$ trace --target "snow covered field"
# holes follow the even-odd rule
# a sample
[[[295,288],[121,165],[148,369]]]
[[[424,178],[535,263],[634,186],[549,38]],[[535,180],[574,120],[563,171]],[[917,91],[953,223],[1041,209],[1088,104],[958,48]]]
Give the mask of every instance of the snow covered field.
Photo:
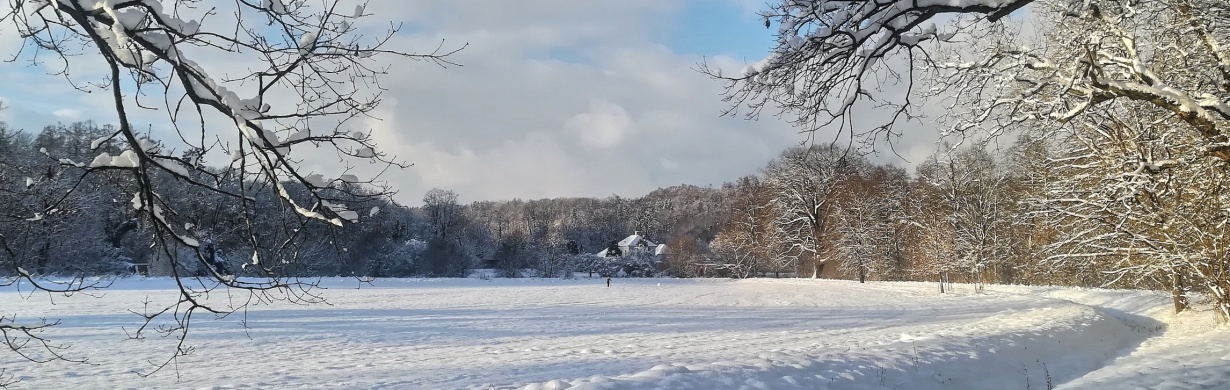
[[[58,362],[38,365],[17,361],[12,354],[0,354],[0,365],[21,380],[16,389],[170,388],[207,389],[425,388],[718,389],[1031,389],[1062,388],[1230,388],[1230,332],[1214,328],[1208,311],[1175,316],[1167,315],[1168,297],[1154,292],[1113,291],[992,286],[980,296],[959,285],[955,294],[938,294],[931,283],[860,283],[816,280],[733,280],[616,279],[610,289],[598,278],[573,280],[501,279],[380,280],[368,286],[349,279],[326,280],[328,305],[265,305],[252,308],[245,316],[218,320],[199,316],[189,342],[197,349],[175,366],[145,378],[133,373],[150,369],[149,359],[166,359],[174,340],[128,341],[122,328],[139,326],[139,318],[127,312],[169,294],[169,280],[123,280],[101,297],[58,298],[49,313],[45,294],[26,299],[10,289],[0,292],[0,313],[47,313],[64,322],[47,336],[71,345],[70,356],[89,357],[89,365]]]

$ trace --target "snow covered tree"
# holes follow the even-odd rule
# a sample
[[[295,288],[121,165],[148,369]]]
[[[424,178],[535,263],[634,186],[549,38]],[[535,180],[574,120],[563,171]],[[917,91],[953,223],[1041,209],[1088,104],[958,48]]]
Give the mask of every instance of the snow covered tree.
[[[184,344],[190,323],[198,312],[222,315],[246,308],[246,303],[274,300],[313,301],[317,296],[304,293],[312,284],[282,277],[279,264],[294,262],[294,258],[271,259],[260,256],[304,240],[303,227],[312,222],[342,227],[376,211],[351,209],[343,200],[387,195],[387,189],[353,194],[354,184],[378,185],[374,177],[359,177],[358,164],[397,167],[403,164],[377,150],[371,134],[355,127],[353,119],[369,115],[380,102],[378,78],[386,72],[380,57],[397,56],[446,66],[452,50],[437,49],[425,54],[405,53],[385,46],[397,28],[371,38],[358,23],[368,15],[361,4],[343,10],[339,1],[312,2],[279,0],[242,1],[204,5],[195,0],[105,0],[9,0],[0,15],[0,22],[14,26],[25,41],[15,58],[51,67],[73,87],[107,96],[114,107],[114,130],[86,145],[67,145],[71,150],[47,149],[43,154],[67,174],[80,179],[113,171],[131,179],[122,201],[141,215],[174,278],[190,278],[197,269],[206,271],[200,282],[179,283],[179,299],[173,304],[143,312],[148,325],[165,316],[178,325],[157,329],[178,338],[175,354],[153,368],[157,370],[192,350]],[[180,197],[212,195],[236,206],[251,257],[242,264],[259,279],[243,279],[221,267],[213,267],[202,242],[205,229],[190,222],[198,212]],[[24,283],[43,290],[66,292],[104,288],[106,284],[49,285],[38,280],[28,263],[31,259],[9,251],[3,284]],[[283,240],[275,242],[256,222],[270,213],[283,213],[290,224],[281,224]],[[303,161],[326,153],[339,157],[338,172],[314,172]],[[251,300],[209,301],[208,292],[219,287],[250,294]],[[66,209],[57,201],[22,217],[45,220]],[[277,201],[261,208],[257,194],[270,188]],[[132,336],[143,337],[154,327],[141,327]],[[0,243],[7,248],[17,245],[6,236]],[[212,163],[226,166],[221,171],[205,168]],[[87,189],[71,186],[69,194]],[[187,192],[173,194],[175,185]],[[75,153],[91,153],[82,160]],[[0,329],[15,329],[5,322]],[[106,150],[114,143],[119,151]]]
[[[498,276],[510,278],[519,277],[523,276],[521,271],[529,266],[532,254],[528,247],[529,246],[524,234],[520,231],[515,231],[502,237],[498,243],[496,248],[492,256],[492,260],[497,271]]]
[[[938,208],[947,226],[944,230],[951,232],[953,259],[958,268],[963,269],[978,289],[990,278],[1003,274],[1010,265],[1003,263],[1011,246],[1008,227],[1012,222],[1008,206],[1006,179],[993,156],[980,145],[973,145],[934,156],[920,166],[920,178],[935,188],[939,203]]]
[[[730,277],[739,279],[753,277],[760,265],[758,255],[748,244],[745,237],[741,237],[738,233],[725,231],[718,234],[710,244],[713,259],[716,267],[729,272]]]
[[[908,176],[902,168],[876,167],[867,170],[849,179],[841,194],[841,206],[836,209],[836,225],[835,254],[843,273],[855,276],[862,283],[870,277],[883,280],[898,277],[903,267],[902,260],[903,224],[905,217],[902,199],[907,190]]]
[[[536,252],[536,257],[533,262],[533,268],[537,277],[550,278],[556,277],[565,278],[571,278],[573,271],[576,267],[573,263],[575,257],[568,254],[565,248],[559,245],[551,245],[539,248]]]
[[[928,1],[783,0],[772,2],[763,14],[767,26],[777,25],[777,43],[770,56],[731,76],[709,66],[703,70],[727,82],[732,113],[746,108],[753,117],[769,106],[793,115],[798,125],[806,130],[830,127],[866,142],[897,136],[896,125],[921,114],[922,102],[939,97],[947,107],[952,133],[987,132],[1000,133],[1024,125],[1053,130],[1097,125],[1097,108],[1117,104],[1169,113],[1178,129],[1196,137],[1192,155],[1230,160],[1230,138],[1226,132],[1230,111],[1230,55],[1225,46],[1230,34],[1224,22],[1230,17],[1230,4],[1220,0],[984,0]],[[1039,34],[1026,34],[1004,18],[1028,5]],[[855,111],[886,113],[881,121],[855,123]]]
[[[1040,137],[1037,130],[1020,133],[1008,150],[1003,163],[1008,177],[1009,213],[1015,222],[1008,227],[1013,245],[1009,254],[1011,258],[1005,262],[1011,265],[1011,278],[1006,278],[1001,282],[1043,285],[1063,285],[1088,286],[1102,279],[1090,273],[1091,268],[1079,263],[1071,263],[1072,267],[1059,267],[1045,260],[1045,248],[1056,240],[1058,233],[1053,215],[1049,212],[1047,190],[1051,183],[1064,179],[1059,170],[1052,168],[1052,153],[1058,143],[1054,137]]]
[[[1008,29],[991,27],[970,31],[966,37],[980,41],[965,51],[949,51],[937,56],[930,73],[928,90],[950,94],[949,104],[958,112],[951,121],[955,130],[962,131],[980,126],[1002,131],[1033,121],[1030,126],[1064,127],[1082,125],[1101,116],[1094,108],[1119,104],[1171,113],[1181,128],[1200,137],[1204,154],[1230,161],[1230,146],[1226,135],[1230,111],[1230,54],[1224,46],[1230,38],[1230,30],[1223,22],[1230,17],[1230,6],[1219,0],[1146,0],[1131,2],[1102,0],[1096,1],[1037,0],[1032,7],[1038,27],[1038,36],[1004,34]]]
[[[838,194],[848,178],[858,171],[857,167],[865,163],[863,157],[844,149],[829,145],[818,146],[789,148],[765,168],[765,179],[776,192],[773,197],[774,206],[777,211],[774,223],[778,231],[777,235],[784,243],[782,252],[775,256],[793,258],[800,268],[805,268],[814,277],[819,277],[832,254]]]
[[[953,238],[955,234],[947,218],[948,212],[939,189],[920,177],[911,185],[909,200],[906,204],[907,221],[909,225],[904,231],[907,242],[904,253],[909,265],[908,274],[917,280],[933,280],[937,282],[941,293],[951,291],[952,274],[962,271],[956,261],[957,256]]]
[[[1104,282],[1150,287],[1150,277],[1163,280],[1180,295],[1189,283],[1212,294],[1226,320],[1230,300],[1218,298],[1227,280],[1215,248],[1221,243],[1217,211],[1175,214],[1179,210],[1196,210],[1196,203],[1215,211],[1225,176],[1216,174],[1216,166],[1230,164],[1230,55],[1225,46],[1230,34],[1224,21],[1230,19],[1230,5],[1223,1],[1187,0],[1109,1],[1034,1],[1033,12],[1038,16],[1038,37],[1007,36],[995,27],[969,33],[980,38],[971,53],[950,52],[937,56],[928,90],[948,93],[955,114],[948,120],[956,131],[983,128],[998,132],[1018,128],[1031,129],[1064,142],[1056,165],[1064,168],[1062,177],[1051,190],[1052,208],[1073,218],[1092,217],[1093,226],[1080,221],[1063,227],[1067,236],[1059,241],[1061,265],[1068,269],[1101,270],[1126,277]],[[1199,235],[1168,233],[1183,224]],[[1167,248],[1161,251],[1140,249],[1146,243]],[[1208,197],[1182,196],[1202,188]],[[1085,256],[1086,265],[1075,261],[1074,249]]]
[[[733,103],[732,112],[745,107],[753,117],[769,105],[794,115],[797,124],[808,131],[830,126],[866,140],[895,135],[892,129],[898,122],[920,115],[921,106],[911,99],[951,95],[952,107],[980,112],[972,123],[961,123],[953,129],[965,130],[989,120],[1008,122],[1033,116],[1046,116],[1061,121],[1071,120],[1090,107],[1122,98],[1173,112],[1226,160],[1224,125],[1218,122],[1229,118],[1230,55],[1223,46],[1230,35],[1223,23],[1230,7],[1221,0],[979,0],[939,1],[779,0],[762,13],[767,27],[777,23],[776,44],[770,55],[733,76],[708,66],[702,70],[728,83],[727,99]],[[1023,45],[1016,29],[1001,20],[1028,4],[1051,38],[1035,45]],[[856,107],[878,107],[892,113],[876,123],[855,125],[853,114]],[[916,88],[916,78],[930,81],[926,88]],[[990,116],[996,110],[1005,115]]]
[[[1171,114],[1158,111],[1149,112],[1128,106],[1106,111],[1098,127],[1085,131],[1072,131],[1062,144],[1065,148],[1056,159],[1056,167],[1065,176],[1047,187],[1050,207],[1061,234],[1052,245],[1048,261],[1060,267],[1091,266],[1104,277],[1097,281],[1102,285],[1170,288],[1174,293],[1176,311],[1186,307],[1186,291],[1206,292],[1212,298],[1222,321],[1230,319],[1230,298],[1227,294],[1230,272],[1226,249],[1230,235],[1226,228],[1230,216],[1225,211],[1230,203],[1230,194],[1226,189],[1227,165],[1217,157],[1204,155],[1200,150],[1202,143],[1199,134],[1174,130],[1182,127]]]
[[[949,41],[957,34],[980,26],[953,15],[973,15],[990,22],[996,22],[1035,0],[923,0],[774,0],[761,14],[767,28],[776,25],[776,44],[768,56],[733,75],[716,66],[701,64],[701,71],[727,84],[726,100],[732,104],[728,114],[742,113],[753,119],[767,108],[790,114],[797,127],[808,131],[829,128],[854,140],[870,143],[900,135],[894,125],[921,116],[920,107],[911,93],[915,88],[916,67],[935,66],[931,51],[925,44],[931,41]],[[935,26],[936,21],[958,19],[942,29]]]

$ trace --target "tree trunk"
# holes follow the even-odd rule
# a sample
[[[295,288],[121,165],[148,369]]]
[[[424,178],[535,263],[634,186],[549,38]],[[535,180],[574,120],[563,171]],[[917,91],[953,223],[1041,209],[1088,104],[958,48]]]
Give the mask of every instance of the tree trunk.
[[[1219,323],[1230,323],[1230,278],[1223,271],[1221,279],[1214,283],[1216,287],[1212,293],[1215,303],[1215,311],[1217,311]]]
[[[1175,313],[1179,313],[1186,309],[1188,304],[1187,299],[1183,291],[1184,289],[1184,281],[1180,272],[1172,272],[1172,294]]]

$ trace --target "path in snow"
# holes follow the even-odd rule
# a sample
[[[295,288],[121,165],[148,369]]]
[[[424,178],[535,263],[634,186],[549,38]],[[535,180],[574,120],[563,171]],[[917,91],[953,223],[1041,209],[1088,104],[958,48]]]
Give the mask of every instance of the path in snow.
[[[1214,370],[1221,357],[1195,351],[1208,332],[1193,331],[1174,343],[1141,342],[1159,333],[1162,323],[1146,315],[1165,305],[1165,297],[1155,293],[997,287],[987,294],[936,294],[931,284],[792,280],[618,280],[608,289],[602,280],[459,280],[382,280],[358,290],[353,280],[330,280],[331,289],[323,292],[332,305],[268,305],[248,311],[246,331],[235,317],[214,321],[199,316],[189,342],[197,351],[179,360],[178,373],[170,369],[144,379],[131,372],[149,369],[148,359],[165,358],[173,340],[128,341],[120,328],[136,326],[139,319],[125,310],[141,308],[144,298],[166,296],[167,280],[124,280],[102,298],[60,298],[49,314],[45,298],[22,299],[12,292],[0,292],[0,312],[45,313],[65,322],[48,335],[73,346],[71,353],[89,357],[94,365],[59,363],[31,365],[0,354],[0,364],[23,381],[15,388],[470,388],[677,389],[754,388],[1045,389],[1048,378],[1054,384],[1089,388],[1122,383],[1117,366],[1140,372],[1143,366],[1174,363],[1172,356],[1199,355],[1209,368],[1200,381],[1181,382],[1192,389],[1230,376]],[[1138,353],[1148,347],[1158,352],[1147,357]]]

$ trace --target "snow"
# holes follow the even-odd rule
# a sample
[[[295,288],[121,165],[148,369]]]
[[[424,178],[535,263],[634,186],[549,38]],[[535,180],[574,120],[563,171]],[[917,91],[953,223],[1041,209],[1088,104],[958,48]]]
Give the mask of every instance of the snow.
[[[287,13],[285,6],[281,0],[265,0],[263,6],[263,7],[278,15],[283,15]]]
[[[358,222],[359,218],[359,214],[355,211],[349,210],[338,211],[338,216],[341,218],[351,222]]]
[[[317,37],[317,32],[305,32],[301,37],[299,43],[300,53],[302,54],[310,52],[315,46]]]
[[[114,134],[110,134],[105,136],[97,138],[91,142],[90,150],[95,150],[99,148],[99,146],[114,137]]]
[[[328,222],[336,226],[342,226],[343,222],[338,218],[329,218],[318,212],[305,208],[293,201],[282,182],[275,182],[274,187],[280,197],[292,206],[297,213],[306,217]]]
[[[382,279],[366,285],[352,279],[326,279],[328,305],[301,305],[279,302],[252,307],[241,320],[196,316],[189,342],[196,350],[178,361],[178,375],[172,368],[144,379],[133,372],[149,370],[148,360],[166,359],[175,339],[154,337],[141,341],[127,340],[121,328],[133,329],[141,320],[127,310],[140,310],[146,298],[159,302],[174,299],[173,280],[130,278],[117,281],[100,299],[81,295],[55,299],[54,310],[44,295],[19,295],[15,287],[0,288],[0,312],[46,313],[65,322],[42,335],[71,344],[70,356],[88,357],[91,364],[18,362],[12,354],[0,354],[0,366],[22,381],[15,388],[267,388],[680,389],[884,389],[1046,388],[1048,379],[1059,388],[1216,388],[1230,381],[1230,342],[1225,329],[1215,329],[1208,310],[1176,316],[1167,315],[1168,295],[1155,292],[1035,287],[987,286],[987,294],[973,294],[970,287],[958,285],[956,293],[938,294],[930,283],[869,283],[792,279],[714,280],[616,279],[608,289],[604,279]],[[229,294],[211,294],[209,298],[224,302]]]
[[[242,132],[247,139],[255,146],[267,148],[283,144],[278,139],[276,133],[267,129],[258,123],[250,122],[247,117],[259,115],[256,111],[244,109],[238,112],[246,116],[236,118],[236,125]]]
[[[139,167],[140,161],[139,157],[132,149],[123,151],[119,156],[112,156],[106,152],[102,152],[92,160],[89,167],[108,167],[131,168]]]
[[[188,168],[179,161],[177,160],[166,161],[162,160],[154,159],[153,161],[159,166],[172,173],[179,176],[184,177],[190,177]]]
[[[766,68],[776,60],[779,54],[775,53],[772,53],[761,60],[747,66],[740,73],[745,77],[749,77],[757,75],[764,71]]]
[[[99,167],[108,166],[114,158],[109,153],[103,152],[94,158],[90,164],[90,167]]]
[[[310,130],[306,129],[302,129],[297,131],[289,136],[284,142],[284,144],[288,144],[306,139],[310,136]]]
[[[643,240],[650,247],[654,247],[656,244],[646,239],[642,236],[638,234],[633,234],[620,241],[617,245],[623,247],[632,247],[637,245]]]
[[[376,156],[376,152],[370,147],[362,147],[355,151],[354,157],[365,158],[372,158]]]

